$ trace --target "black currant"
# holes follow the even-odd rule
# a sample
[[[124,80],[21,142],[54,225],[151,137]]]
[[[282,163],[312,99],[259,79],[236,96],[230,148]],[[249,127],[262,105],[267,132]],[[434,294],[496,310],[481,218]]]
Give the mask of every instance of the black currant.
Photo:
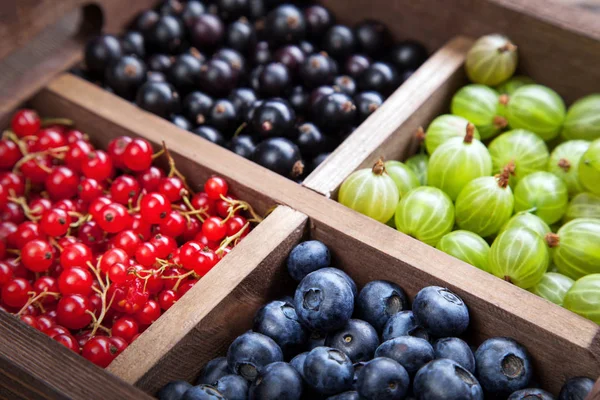
[[[268,63],[271,61],[272,57],[269,44],[265,40],[257,43],[253,52],[253,63],[257,65],[263,65]]]
[[[202,65],[201,61],[197,58],[190,54],[183,54],[178,56],[167,72],[167,77],[170,83],[173,84],[181,95],[185,95],[195,89],[198,84],[198,79]]]
[[[332,57],[339,60],[344,60],[353,52],[356,46],[356,39],[352,30],[348,27],[344,25],[334,25],[327,31],[323,40],[323,49]]]
[[[154,54],[148,58],[147,63],[148,70],[157,72],[166,73],[173,63],[175,57],[171,57],[165,54]]]
[[[346,95],[353,96],[356,92],[356,84],[353,78],[346,75],[342,75],[335,78],[333,83],[334,87],[343,93],[348,94]]]
[[[255,29],[251,24],[244,20],[239,20],[229,24],[226,35],[226,42],[227,46],[240,52],[245,54],[250,52],[255,45],[257,38]]]
[[[179,107],[179,96],[171,84],[160,82],[147,82],[141,86],[137,93],[136,100],[136,104],[141,108],[152,113],[165,118],[169,117],[172,113],[176,112]]]
[[[216,4],[217,4],[219,15],[224,21],[232,21],[244,15],[247,15],[249,11],[249,0],[217,0]]]
[[[266,100],[254,110],[252,117],[252,129],[262,137],[287,136],[293,134],[293,130],[295,122],[296,116],[294,111],[286,101],[278,99]]]
[[[161,72],[152,71],[148,71],[146,75],[146,79],[147,81],[156,82],[167,82],[167,78],[165,74]]]
[[[231,136],[239,126],[239,119],[237,111],[233,104],[229,100],[223,99],[215,101],[215,102],[210,112],[208,123],[226,136]]]
[[[390,61],[399,71],[410,70],[414,71],[427,60],[428,54],[426,48],[419,42],[409,40],[398,43],[391,51],[389,58]]]
[[[343,93],[333,93],[321,98],[313,108],[313,112],[314,122],[325,131],[333,130],[337,131],[341,130],[345,127],[353,124],[356,117],[356,107],[351,97]]]
[[[171,54],[177,53],[181,50],[184,37],[184,29],[181,20],[171,15],[163,15],[158,20],[145,34],[145,38],[148,48],[155,52],[159,52]]]
[[[251,126],[255,111],[264,103],[264,100],[257,100],[253,102],[253,104],[248,107],[244,115],[243,116],[243,121],[250,125]]]
[[[266,31],[269,41],[277,44],[292,43],[296,43],[303,39],[306,33],[306,24],[303,13],[296,7],[290,4],[284,4],[274,9],[267,15],[266,24]]]
[[[255,151],[256,146],[252,137],[248,135],[239,135],[232,138],[229,144],[228,148],[235,153],[245,158],[250,159]]]
[[[124,56],[116,62],[112,64],[106,69],[105,78],[105,83],[113,89],[114,93],[129,100],[134,98],[139,87],[145,82],[147,70],[146,66],[137,56]]]
[[[201,125],[205,124],[208,118],[210,110],[212,109],[214,102],[210,96],[202,92],[195,91],[185,97],[182,104],[182,108],[184,116],[195,125]]]
[[[300,69],[300,74],[305,85],[311,88],[331,84],[335,75],[335,66],[332,59],[325,54],[321,53],[317,53],[311,55],[305,60]]]
[[[307,56],[315,52],[315,47],[311,42],[304,40],[299,43],[299,45],[298,45],[303,52],[305,56]]]
[[[222,60],[212,59],[202,66],[200,73],[200,88],[208,94],[219,97],[226,97],[231,91],[235,87],[236,81],[234,73],[231,67],[227,62]]]
[[[185,130],[190,131],[191,131],[192,125],[184,116],[180,115],[173,115],[168,119],[174,124],[178,127]]]
[[[344,68],[345,73],[355,79],[359,79],[362,74],[368,69],[371,64],[371,60],[367,57],[363,55],[357,54],[351,56],[347,59],[345,63]]]
[[[399,86],[399,78],[395,68],[389,64],[381,62],[376,62],[371,65],[364,73],[359,80],[359,89],[362,91],[376,91],[387,97]]]
[[[288,45],[281,48],[276,52],[274,56],[274,60],[286,66],[289,72],[294,76],[298,74],[300,67],[303,63],[306,57],[305,53],[296,45]]]
[[[134,55],[142,59],[145,57],[145,49],[144,38],[142,34],[136,31],[128,31],[122,36],[121,43],[123,54],[128,55]]]
[[[304,10],[304,14],[306,22],[308,35],[312,38],[320,40],[322,37],[334,23],[335,19],[331,12],[326,8],[320,5],[313,5],[308,7]]]
[[[266,15],[267,7],[265,0],[249,0],[249,6],[248,17],[252,20],[256,20]]]
[[[193,133],[211,142],[220,146],[225,146],[225,140],[220,132],[216,129],[207,125],[202,125],[192,130]]]
[[[287,68],[282,63],[269,63],[263,68],[258,76],[258,89],[261,96],[266,97],[282,97],[289,87],[291,82],[291,78]]]
[[[240,115],[245,115],[250,107],[252,106],[257,99],[256,93],[252,89],[248,88],[235,88],[228,97],[228,99],[234,106]]]
[[[291,105],[294,109],[296,113],[301,115],[306,113],[308,109],[310,94],[311,93],[307,92],[303,86],[295,86],[291,91],[290,95],[288,96],[288,100]]]
[[[244,76],[246,72],[245,59],[239,52],[233,49],[226,48],[222,48],[213,55],[213,59],[222,60],[229,64],[234,74],[234,78],[237,80]]]
[[[133,25],[134,29],[144,34],[149,31],[149,29],[153,27],[155,23],[159,20],[160,16],[156,11],[152,10],[147,10],[140,13],[137,17]]]
[[[377,56],[382,54],[390,45],[392,41],[392,37],[387,27],[381,22],[370,20],[366,20],[356,26],[354,30],[357,43],[361,52],[371,56]]]
[[[406,70],[400,74],[400,80],[402,83],[406,81],[408,79],[413,75],[415,71],[411,70]]]
[[[357,108],[358,123],[361,123],[365,120],[383,104],[384,100],[382,96],[379,93],[371,91],[358,93],[354,98],[354,101]]]
[[[312,158],[314,157],[324,150],[327,139],[322,133],[317,126],[311,123],[304,123],[297,127],[298,133],[295,141],[303,157]]]
[[[314,110],[317,105],[322,98],[333,93],[337,92],[336,88],[329,86],[321,86],[313,90],[310,94],[308,107],[314,112]]]
[[[191,27],[196,19],[203,14],[206,13],[206,9],[203,3],[199,1],[195,0],[190,0],[186,2],[186,3],[181,13],[181,18],[187,28]]]
[[[211,14],[206,13],[199,16],[195,19],[189,28],[190,40],[193,46],[200,49],[210,51],[218,47],[224,38],[224,26],[221,20],[217,17]]]
[[[288,139],[279,137],[267,139],[260,143],[256,148],[252,157],[252,160],[260,165],[288,178],[296,178],[302,175],[304,169],[304,165],[301,158],[301,154],[297,146]]]
[[[93,74],[99,76],[103,76],[106,69],[110,64],[115,62],[120,59],[123,53],[120,41],[114,35],[101,35],[91,40],[86,44],[85,53],[85,63],[88,70]]]
[[[309,171],[313,171],[321,164],[325,161],[325,159],[332,153],[321,153],[312,159],[309,165]]]
[[[167,15],[180,16],[184,8],[182,1],[178,0],[166,0],[159,6],[159,11],[161,15]]]

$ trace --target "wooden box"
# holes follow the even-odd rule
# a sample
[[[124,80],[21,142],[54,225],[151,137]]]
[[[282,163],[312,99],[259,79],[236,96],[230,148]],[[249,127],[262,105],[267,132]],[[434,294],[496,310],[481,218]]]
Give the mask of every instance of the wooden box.
[[[254,313],[267,301],[292,292],[294,287],[285,270],[285,260],[293,245],[308,238],[320,239],[332,249],[335,265],[349,273],[360,286],[373,279],[388,279],[400,284],[412,298],[423,285],[445,286],[459,294],[470,308],[472,319],[471,334],[475,343],[492,336],[511,336],[527,347],[532,354],[540,383],[556,393],[566,378],[579,375],[600,376],[600,327],[593,323],[338,204],[333,199],[344,177],[379,158],[402,159],[414,151],[413,135],[417,127],[426,124],[448,108],[449,98],[465,81],[462,64],[473,39],[452,36],[459,33],[474,35],[497,31],[509,34],[521,47],[521,70],[540,82],[548,84],[571,101],[587,93],[600,92],[600,70],[589,66],[600,64],[600,26],[588,15],[539,0],[519,3],[507,0],[429,0],[416,2],[401,0],[324,0],[344,23],[352,23],[369,16],[387,22],[398,38],[414,37],[439,50],[318,168],[300,186],[230,152],[178,128],[85,81],[68,74],[54,76],[81,58],[82,40],[74,41],[66,61],[46,57],[45,68],[24,70],[25,79],[8,89],[22,88],[24,92],[1,92],[0,117],[8,115],[25,100],[43,115],[69,117],[98,144],[106,145],[114,136],[127,135],[144,137],[157,145],[164,139],[192,186],[201,185],[212,173],[226,177],[234,194],[250,202],[262,215],[277,207],[248,237],[120,355],[106,370],[102,370],[9,315],[0,312],[0,397],[43,399],[145,399],[170,379],[193,379],[208,360],[225,352],[232,339],[251,327]],[[142,9],[154,1],[136,0],[135,8]],[[86,2],[72,0],[64,12]],[[123,26],[123,22],[109,27],[116,32]],[[0,55],[11,50],[0,46]],[[6,65],[0,59],[0,74]]]

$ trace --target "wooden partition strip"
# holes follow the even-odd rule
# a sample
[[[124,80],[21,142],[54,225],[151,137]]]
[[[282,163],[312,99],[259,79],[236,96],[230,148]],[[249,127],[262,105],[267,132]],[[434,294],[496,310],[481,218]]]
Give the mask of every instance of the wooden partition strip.
[[[402,124],[416,113],[428,111],[420,108],[433,96],[445,99],[445,94],[454,91],[455,75],[461,73],[466,53],[473,43],[471,39],[464,37],[459,37],[454,39],[436,53],[424,64],[374,113],[362,124],[314,171],[306,178],[303,185],[328,197],[334,196],[336,190],[347,177],[364,163],[366,159],[388,155],[377,153],[390,138],[394,137],[394,141],[385,146],[386,151],[393,152],[398,148],[407,148],[414,135],[405,135],[401,137],[394,135]],[[437,104],[429,102],[431,108]]]
[[[251,234],[237,246],[212,270],[205,276],[183,297],[134,342],[109,366],[108,371],[152,393],[170,380],[181,379],[193,379],[199,372],[204,363],[224,352],[235,337],[243,332],[243,325],[236,324],[236,320],[245,319],[263,304],[271,293],[270,287],[275,280],[284,282],[285,278],[279,266],[287,257],[293,246],[297,244],[304,232],[307,216],[282,205],[276,208]]]
[[[42,333],[30,327],[8,313],[0,311],[0,372],[0,398],[36,400],[40,399],[73,400],[137,399],[142,400],[152,398],[140,390],[124,382],[116,376],[109,374]]]

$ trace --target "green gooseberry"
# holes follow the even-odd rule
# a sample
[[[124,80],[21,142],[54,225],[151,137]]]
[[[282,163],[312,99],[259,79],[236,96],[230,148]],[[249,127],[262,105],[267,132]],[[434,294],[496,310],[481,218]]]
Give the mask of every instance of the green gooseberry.
[[[568,192],[566,184],[559,178],[555,175],[548,172],[541,171],[528,175],[516,185],[514,192],[515,204],[515,211],[529,211],[538,216],[548,224],[552,224],[560,220],[565,213],[568,203]]]
[[[488,272],[488,259],[490,248],[489,244],[482,238],[478,235],[472,232],[464,230],[456,230],[443,236],[437,244],[436,248],[450,255],[487,272]]]
[[[529,289],[529,291],[557,305],[562,306],[566,295],[569,290],[573,285],[576,282],[570,278],[559,273],[551,272],[547,272],[537,284]]]
[[[564,307],[569,310],[590,320],[600,325],[600,274],[592,274],[581,278],[576,281],[567,293],[564,300]]]
[[[600,196],[585,192],[578,194],[571,200],[563,217],[563,222],[567,222],[577,218],[591,218],[600,219]]]
[[[517,48],[507,37],[497,34],[490,34],[482,37],[477,40],[467,54],[465,65],[465,69],[468,77],[473,82],[490,86],[494,86],[503,82],[512,77],[516,69],[518,61]]]
[[[596,195],[600,195],[600,138],[591,143],[587,151],[582,156],[579,163],[579,178],[586,190]]]
[[[431,122],[426,132],[425,139],[425,145],[428,153],[431,155],[438,147],[449,139],[455,137],[459,137],[464,138],[467,132],[468,126],[470,123],[467,119],[456,115],[446,114],[438,117]],[[478,131],[475,127],[473,135],[474,139],[481,139]]]
[[[385,169],[388,174],[395,182],[399,192],[400,198],[413,189],[420,186],[419,180],[413,170],[400,161],[386,161],[385,164]]]
[[[571,140],[560,144],[553,150],[549,158],[547,170],[563,180],[567,186],[570,197],[585,190],[579,179],[579,163],[583,155],[590,146],[590,142],[583,140]]]
[[[524,76],[514,76],[496,87],[496,91],[500,94],[504,94],[509,96],[513,94],[516,90],[523,86],[536,83],[530,77]]]
[[[564,139],[571,140],[585,140],[592,141],[600,138],[600,94],[593,94],[582,98],[571,105],[567,112],[561,135]]]
[[[544,238],[547,234],[552,232],[550,227],[543,220],[537,216],[528,212],[519,212],[510,218],[506,224],[501,228],[500,232],[513,228],[525,227],[537,233],[540,237]]]
[[[427,178],[428,170],[429,156],[425,154],[417,154],[408,158],[404,163],[410,168],[411,168],[419,180],[421,185],[427,185]]]
[[[483,140],[491,138],[495,136],[503,130],[507,125],[507,120],[503,117],[505,105],[499,99],[499,94],[494,90],[484,85],[472,84],[463,87],[453,97],[451,103],[451,113],[464,118],[473,123],[476,127]]]
[[[565,224],[558,230],[556,234],[547,234],[546,240],[551,249],[552,258],[557,267],[559,272],[573,279],[578,279],[583,276],[595,273],[600,273],[600,220],[588,218],[577,218]]]

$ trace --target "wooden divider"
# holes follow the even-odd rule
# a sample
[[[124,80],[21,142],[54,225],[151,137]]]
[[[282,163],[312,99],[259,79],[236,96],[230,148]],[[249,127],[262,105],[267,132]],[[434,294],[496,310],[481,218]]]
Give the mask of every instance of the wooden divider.
[[[178,128],[168,122],[147,113],[89,83],[72,76],[66,75],[55,80],[32,101],[32,105],[48,115],[65,116],[75,119],[81,127],[102,143],[117,135],[128,134],[143,136],[156,143],[165,140],[188,175],[199,181],[214,173],[226,176],[238,195],[256,203],[258,209],[265,212],[274,204],[286,205],[309,217],[310,237],[322,240],[332,248],[341,268],[350,272],[360,285],[377,278],[395,280],[412,296],[423,286],[436,284],[454,289],[469,305],[473,319],[473,335],[476,340],[498,335],[511,336],[529,348],[533,356],[542,382],[554,392],[568,376],[583,375],[596,376],[600,374],[600,329],[598,325],[430,247],[246,160],[228,151]],[[273,233],[283,242],[281,251],[275,254],[276,241],[259,226],[245,241],[266,247],[266,253],[261,249],[247,260],[262,260],[255,274],[251,272],[257,265],[243,264],[245,258],[241,246],[236,260],[224,261],[233,268],[242,268],[244,274],[256,277],[234,289],[233,285],[240,276],[232,278],[232,287],[224,288],[214,298],[197,289],[188,300],[184,298],[169,311],[171,316],[181,313],[192,318],[193,324],[202,322],[199,328],[186,327],[172,330],[160,320],[127,351],[116,360],[109,370],[149,391],[156,389],[163,378],[191,377],[207,359],[224,350],[228,341],[242,330],[249,327],[249,315],[266,297],[257,296],[246,308],[241,308],[250,287],[257,285],[254,293],[274,294],[276,287],[287,287],[280,272],[270,269],[269,265],[281,264],[287,251],[299,240],[306,217],[287,209],[278,208],[277,215],[291,219],[280,226],[267,219],[263,224],[276,228]],[[198,304],[197,315],[188,308],[193,300],[205,297],[213,304],[219,304],[215,312],[210,312],[210,306]],[[207,291],[215,289],[209,282],[222,282],[218,276],[208,274],[206,284],[198,283]],[[438,103],[448,93],[435,86],[432,95]],[[442,82],[450,81],[457,71],[451,69],[446,71],[451,77]],[[185,363],[185,372],[175,368],[177,363]],[[159,341],[150,340],[159,333],[165,338]],[[225,267],[219,267],[219,274],[226,274]],[[160,348],[153,354],[154,343]],[[178,338],[183,338],[183,342],[177,346]],[[179,306],[189,309],[177,311]]]

